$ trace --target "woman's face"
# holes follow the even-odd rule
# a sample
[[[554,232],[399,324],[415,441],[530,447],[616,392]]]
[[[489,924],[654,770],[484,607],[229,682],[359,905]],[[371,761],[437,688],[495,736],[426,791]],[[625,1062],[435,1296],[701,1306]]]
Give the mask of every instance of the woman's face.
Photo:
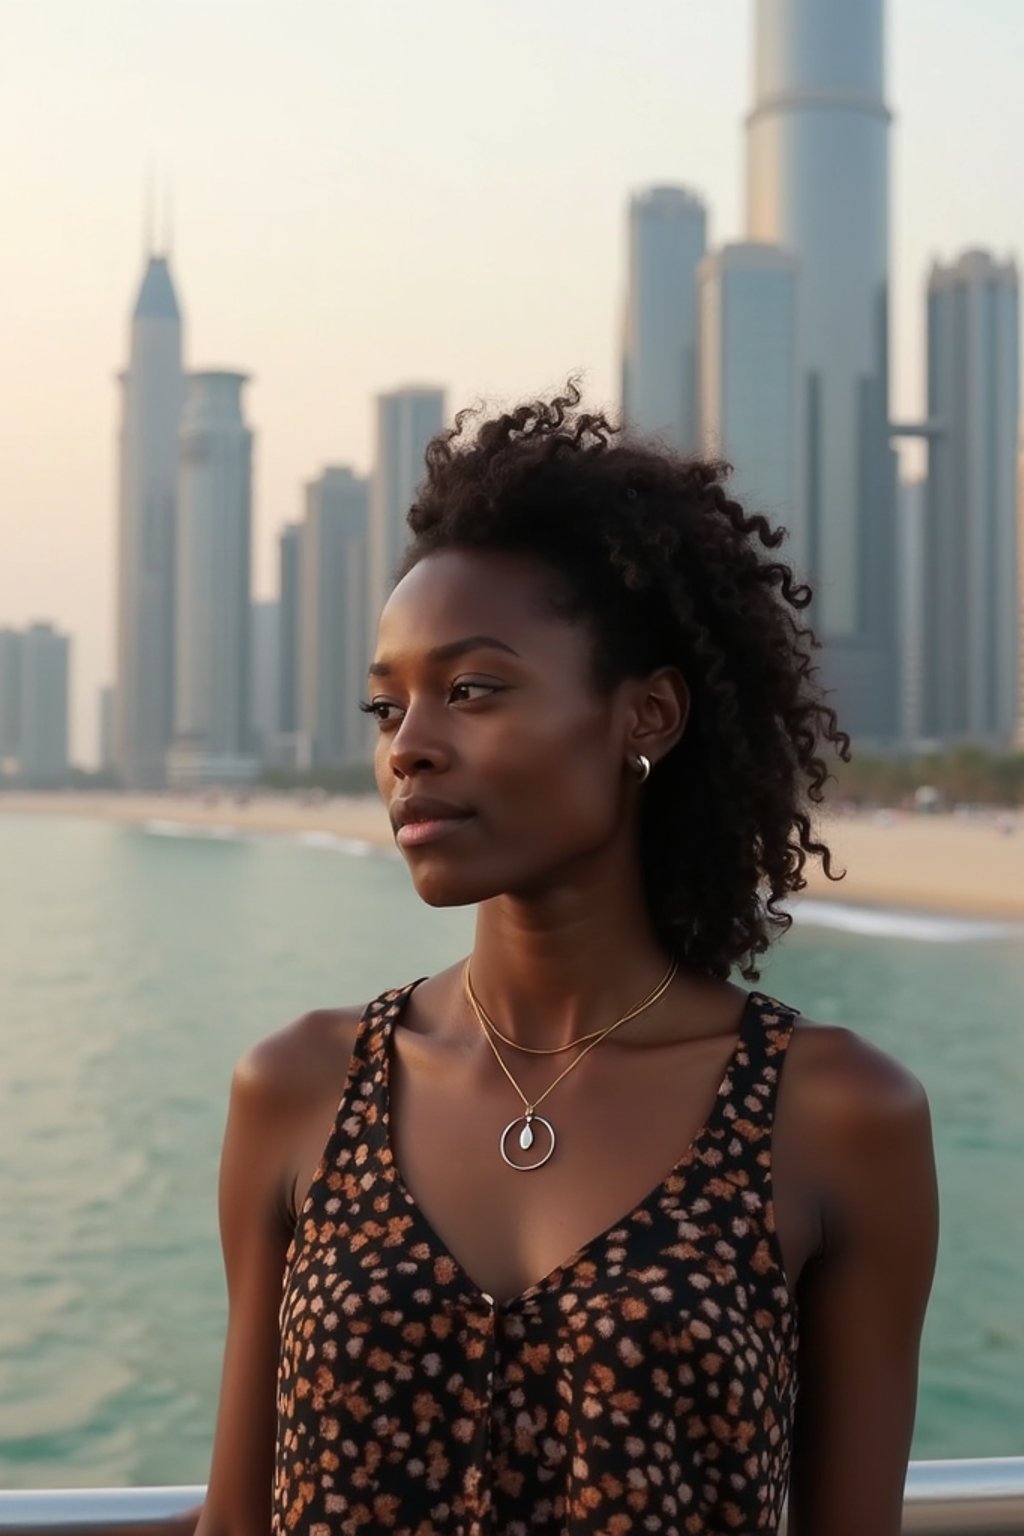
[[[635,812],[627,786],[628,686],[602,699],[590,679],[590,630],[546,613],[542,595],[552,576],[529,556],[444,550],[424,558],[394,589],[381,614],[367,697],[377,709],[376,781],[394,822],[421,797],[442,804],[422,811],[464,813],[463,819],[445,822],[439,836],[399,830],[398,840],[420,898],[435,906],[475,903],[502,893],[541,894],[607,847]]]

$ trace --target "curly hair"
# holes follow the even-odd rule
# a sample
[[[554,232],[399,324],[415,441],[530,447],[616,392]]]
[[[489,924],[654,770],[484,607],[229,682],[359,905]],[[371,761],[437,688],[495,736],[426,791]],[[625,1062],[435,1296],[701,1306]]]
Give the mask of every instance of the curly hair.
[[[746,979],[760,978],[754,961],[793,921],[778,903],[807,884],[803,871],[808,855],[821,856],[826,875],[833,880],[830,849],[813,837],[808,802],[820,803],[829,773],[821,750],[827,741],[848,761],[851,741],[814,684],[813,652],[821,644],[797,616],[812,599],[789,565],[767,557],[787,535],[761,515],[747,513],[724,489],[731,467],[724,461],[682,456],[624,433],[602,414],[580,411],[580,389],[572,379],[561,394],[479,421],[472,437],[464,429],[481,411],[461,410],[452,428],[433,437],[426,451],[426,477],[406,518],[412,534],[399,563],[398,580],[430,553],[451,548],[532,554],[558,576],[546,598],[555,616],[590,628],[594,685],[605,696],[620,682],[670,664],[679,668],[691,692],[690,712],[682,738],[654,769],[644,788],[641,815],[641,865],[652,923],[659,939],[683,964],[723,980],[736,964]]]

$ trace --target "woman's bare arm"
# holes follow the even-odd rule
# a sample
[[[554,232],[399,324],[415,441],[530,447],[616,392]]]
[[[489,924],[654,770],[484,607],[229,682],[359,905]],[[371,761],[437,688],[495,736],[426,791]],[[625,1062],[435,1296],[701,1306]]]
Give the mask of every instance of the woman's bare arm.
[[[788,1510],[788,1536],[900,1536],[905,1480],[916,1410],[920,1337],[934,1273],[938,1234],[938,1199],[929,1107],[923,1087],[912,1073],[850,1031],[836,1029],[830,1073],[832,1087],[821,1102],[820,1175],[825,1202],[823,1252],[806,1270],[799,1289],[801,1327],[800,1376]]]
[[[219,1189],[220,1226],[228,1291],[229,1312],[213,1451],[206,1497],[194,1531],[164,1531],[160,1536],[266,1536],[270,1528],[276,1430],[276,1395],[279,1348],[279,1311],[291,1226],[283,1213],[295,1172],[295,1153],[313,1110],[324,1103],[325,1090],[342,1081],[355,1036],[359,1009],[315,1010],[259,1042],[239,1060],[234,1072],[221,1163]]]
[[[276,1407],[275,1403],[279,1340],[278,1314],[289,1235],[280,1215],[283,1166],[281,1079],[290,1073],[292,1051],[286,1030],[255,1045],[235,1066],[220,1165],[219,1218],[228,1295],[228,1316],[214,1444],[206,1496],[193,1536],[266,1536],[270,1526]]]

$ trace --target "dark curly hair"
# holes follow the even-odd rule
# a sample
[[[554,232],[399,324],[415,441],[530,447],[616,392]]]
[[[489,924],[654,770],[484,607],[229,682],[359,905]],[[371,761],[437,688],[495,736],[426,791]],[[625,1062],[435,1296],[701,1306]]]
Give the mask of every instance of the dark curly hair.
[[[426,477],[406,518],[413,535],[399,560],[398,580],[430,553],[451,548],[531,554],[557,573],[548,600],[557,617],[590,626],[595,686],[606,695],[621,681],[669,664],[679,667],[692,694],[687,726],[679,742],[654,769],[643,791],[641,827],[642,874],[658,939],[684,964],[721,979],[738,963],[744,978],[759,979],[754,961],[793,921],[777,904],[806,885],[803,871],[808,855],[817,855],[833,880],[830,849],[813,838],[807,800],[820,804],[829,774],[820,748],[826,740],[848,761],[851,741],[813,683],[816,637],[796,618],[812,598],[788,565],[765,555],[779,547],[787,533],[729,498],[724,483],[732,467],[721,461],[678,455],[620,432],[603,414],[580,412],[580,388],[570,379],[563,393],[478,422],[473,437],[464,428],[482,412],[465,409],[426,449]]]

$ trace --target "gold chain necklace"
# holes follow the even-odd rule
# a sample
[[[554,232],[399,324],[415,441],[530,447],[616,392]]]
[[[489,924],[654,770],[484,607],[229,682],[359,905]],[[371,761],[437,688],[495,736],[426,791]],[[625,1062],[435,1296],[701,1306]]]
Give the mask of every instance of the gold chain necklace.
[[[534,1171],[548,1161],[554,1151],[556,1139],[554,1128],[548,1119],[536,1113],[538,1106],[583,1058],[612,1031],[652,1005],[666,992],[678,969],[678,962],[674,961],[660,984],[649,997],[601,1031],[597,1032],[575,1060],[570,1063],[537,1099],[531,1102],[525,1094],[502,1059],[477,1003],[471,986],[468,960],[463,972],[466,995],[501,1069],[509,1080],[524,1105],[524,1113],[516,1117],[506,1125],[499,1139],[499,1152],[506,1164],[517,1171]],[[521,1121],[524,1125],[518,1136],[519,1147],[525,1151],[531,1148],[535,1139],[534,1122],[543,1126],[548,1134],[549,1145],[545,1153],[535,1163],[525,1164],[512,1161],[507,1154],[506,1145],[509,1134]]]
[[[561,1054],[570,1049],[596,1039],[603,1032],[599,1030],[581,1036],[559,1047],[549,1048],[532,1048],[505,1036],[484,1008],[472,985],[468,961],[464,973],[465,989],[469,1000],[479,1020],[485,1025],[492,1035],[510,1047],[524,1053],[543,1055]],[[653,1004],[662,994],[664,979],[624,1019],[632,1018]],[[670,981],[678,966],[674,961],[666,978]]]

